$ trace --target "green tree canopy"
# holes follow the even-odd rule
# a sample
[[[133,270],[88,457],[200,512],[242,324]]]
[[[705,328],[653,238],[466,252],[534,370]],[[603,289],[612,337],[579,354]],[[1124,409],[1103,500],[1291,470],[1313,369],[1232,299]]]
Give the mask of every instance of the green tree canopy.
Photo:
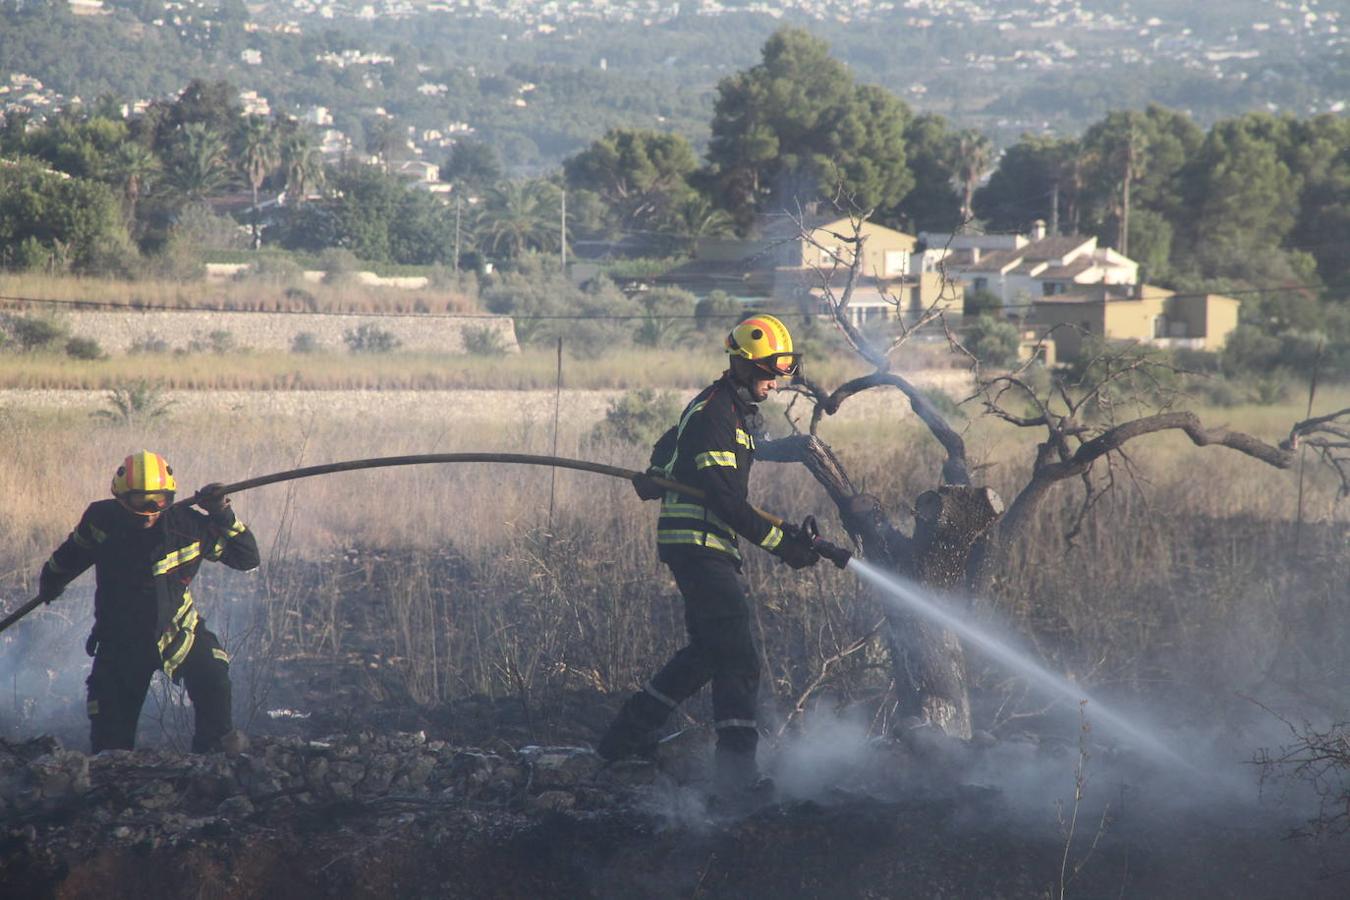
[[[914,185],[897,206],[886,209],[878,220],[915,233],[919,231],[953,231],[961,222],[961,198],[953,188],[955,176],[953,154],[955,138],[944,117],[934,114],[919,114],[908,122],[905,132],[906,156]]]
[[[708,158],[717,197],[745,228],[757,212],[773,209],[791,209],[842,193],[846,201],[866,210],[897,205],[914,184],[906,163],[904,133],[911,113],[901,101],[878,87],[856,85],[849,70],[829,54],[828,44],[799,29],[786,28],[775,33],[764,46],[760,64],[723,80],[718,87]]]
[[[455,144],[445,163],[440,166],[440,179],[455,186],[456,191],[477,194],[499,182],[502,178],[502,169],[495,148],[490,144],[474,140],[464,140]]]
[[[126,235],[119,200],[106,185],[87,179],[71,177],[48,169],[40,160],[23,159],[16,161],[0,161],[0,258],[15,260],[22,250],[27,261],[36,262],[34,251],[39,250],[57,266],[83,272],[122,271],[127,260],[136,255]]]
[[[1296,223],[1302,181],[1281,157],[1281,144],[1288,141],[1287,123],[1264,114],[1253,114],[1215,124],[1196,155],[1189,160],[1184,181],[1188,213],[1189,252],[1186,256],[1191,273],[1205,277],[1235,278],[1257,283],[1278,280],[1271,253],[1282,245]]]
[[[643,130],[613,129],[580,153],[565,161],[563,167],[568,187],[594,191],[608,208],[612,222],[621,229],[632,230],[648,229],[668,219],[691,194],[688,178],[697,168],[698,160],[688,141],[683,136]]]

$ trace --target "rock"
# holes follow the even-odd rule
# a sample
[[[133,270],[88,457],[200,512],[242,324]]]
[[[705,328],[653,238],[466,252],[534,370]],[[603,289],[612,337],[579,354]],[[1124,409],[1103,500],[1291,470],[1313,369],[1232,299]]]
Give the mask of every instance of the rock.
[[[434,757],[422,755],[417,758],[406,771],[405,775],[410,789],[419,790],[424,789],[437,763]]]
[[[325,757],[321,756],[311,758],[306,762],[305,773],[309,783],[314,786],[321,785],[329,772],[329,762]]]
[[[246,796],[239,795],[228,798],[220,803],[216,810],[217,816],[228,819],[241,819],[252,815],[255,811],[254,805]]]
[[[480,786],[492,779],[494,771],[504,762],[495,754],[476,751],[462,750],[455,753],[450,765],[451,775],[468,787]]]
[[[569,792],[558,790],[549,790],[538,794],[530,798],[527,803],[528,807],[535,811],[561,811],[571,809],[576,805],[576,798]]]
[[[657,765],[654,761],[643,759],[627,759],[617,761],[605,766],[596,773],[595,780],[599,784],[621,788],[629,788],[649,785],[653,783],[658,773]]]
[[[165,809],[178,804],[180,801],[172,783],[165,780],[157,780],[143,785],[133,792],[132,797],[133,802],[142,809],[152,810]]]
[[[520,751],[520,755],[527,767],[530,775],[530,789],[534,792],[543,792],[552,788],[569,787],[591,779],[604,762],[592,750],[573,747],[549,747],[527,746]]]

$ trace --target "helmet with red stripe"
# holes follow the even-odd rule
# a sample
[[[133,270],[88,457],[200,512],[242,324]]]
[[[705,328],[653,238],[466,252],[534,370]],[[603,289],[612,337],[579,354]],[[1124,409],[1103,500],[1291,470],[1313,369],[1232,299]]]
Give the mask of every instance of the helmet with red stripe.
[[[139,515],[155,515],[172,504],[176,488],[176,481],[172,468],[161,455],[147,450],[142,450],[127,456],[117,470],[111,484],[112,494],[128,510]]]
[[[756,314],[738,323],[726,337],[726,347],[731,357],[747,360],[763,372],[765,377],[771,378],[791,376],[795,373],[800,362],[800,354],[794,351],[791,335],[784,323],[775,317],[767,314]]]

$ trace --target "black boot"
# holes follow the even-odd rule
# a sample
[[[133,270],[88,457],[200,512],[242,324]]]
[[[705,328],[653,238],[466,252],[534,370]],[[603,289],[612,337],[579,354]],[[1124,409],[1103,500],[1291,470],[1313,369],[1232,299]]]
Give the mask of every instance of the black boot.
[[[744,815],[775,801],[776,789],[773,779],[760,773],[753,752],[749,753],[739,750],[730,750],[719,745],[715,758],[715,777],[710,803],[712,808],[731,815]]]
[[[609,762],[632,757],[650,757],[654,754],[656,743],[653,732],[666,720],[670,710],[667,705],[644,691],[639,691],[630,697],[606,732],[597,746],[597,754]]]

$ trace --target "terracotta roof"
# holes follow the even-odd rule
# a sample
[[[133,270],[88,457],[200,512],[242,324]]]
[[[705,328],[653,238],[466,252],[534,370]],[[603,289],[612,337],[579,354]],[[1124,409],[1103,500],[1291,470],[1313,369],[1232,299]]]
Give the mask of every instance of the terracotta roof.
[[[1048,237],[1017,249],[1002,249],[981,253],[978,262],[972,262],[970,250],[954,251],[948,258],[948,264],[968,271],[987,272],[1000,272],[1015,264],[1019,274],[1031,274],[1036,265],[1060,259],[1095,240],[1092,236],[1076,235],[1062,236]],[[1036,277],[1047,277],[1043,274]]]
[[[1090,258],[1081,257],[1064,266],[1057,266],[1049,268],[1039,273],[1037,277],[1044,279],[1055,279],[1070,280],[1095,266],[1095,261]]]
[[[1009,250],[999,250],[982,253],[978,261],[968,263],[966,267],[972,271],[986,271],[999,272],[1016,263],[1025,257],[1023,250]]]
[[[1023,247],[1019,252],[1025,258],[1031,260],[1050,260],[1059,259],[1093,241],[1094,237],[1082,235],[1062,235],[1045,238]]]

